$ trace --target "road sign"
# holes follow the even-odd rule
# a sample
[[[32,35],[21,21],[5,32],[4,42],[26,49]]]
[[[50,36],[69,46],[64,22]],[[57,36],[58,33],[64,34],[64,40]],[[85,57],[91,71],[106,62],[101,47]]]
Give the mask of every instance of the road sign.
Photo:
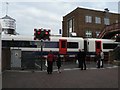
[[[37,48],[42,48],[40,47],[45,45],[46,44],[42,41],[43,42],[39,41],[36,41]]]

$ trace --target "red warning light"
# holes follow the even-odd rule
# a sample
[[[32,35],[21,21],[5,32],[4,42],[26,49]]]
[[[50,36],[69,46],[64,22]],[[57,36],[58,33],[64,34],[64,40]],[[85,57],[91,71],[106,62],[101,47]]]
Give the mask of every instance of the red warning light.
[[[40,35],[40,32],[38,32],[36,33]]]
[[[48,34],[47,30],[45,33],[46,34]]]
[[[50,37],[50,30],[42,29],[34,29],[34,40],[39,40],[43,39],[46,40],[46,39],[50,40],[49,35]]]

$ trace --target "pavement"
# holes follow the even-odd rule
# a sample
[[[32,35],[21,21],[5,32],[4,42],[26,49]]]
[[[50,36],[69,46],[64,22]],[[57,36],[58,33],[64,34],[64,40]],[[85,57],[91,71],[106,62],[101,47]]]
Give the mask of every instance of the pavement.
[[[70,69],[70,70],[73,69],[78,69],[78,64],[75,63],[77,62],[62,62],[61,70]],[[26,68],[22,71],[41,71],[41,64],[37,64],[36,67],[31,69]],[[91,69],[89,68],[93,69],[96,69],[97,65],[96,67],[96,62],[88,62],[87,60],[86,64],[87,68]],[[117,65],[110,64],[106,62],[104,62],[104,68],[110,68],[115,66]],[[45,63],[43,63],[42,67],[42,71],[46,71],[47,67],[46,68]],[[55,61],[53,64],[53,70],[57,70],[57,66]],[[18,70],[20,69],[16,70],[16,71],[20,71]],[[13,71],[15,71],[14,68]],[[12,71],[11,69],[10,71]],[[21,69],[20,70],[21,72]]]
[[[117,90],[119,87],[118,82],[119,78],[118,75],[119,67],[111,64],[106,63],[104,64],[104,68],[99,68],[101,69],[96,68],[96,64],[93,62],[87,62],[87,70],[80,70],[80,68],[77,68],[78,65],[71,63],[63,63],[61,69],[62,72],[61,73],[57,73],[57,68],[54,63],[54,69],[52,74],[47,74],[46,70],[41,71],[39,70],[6,70],[2,75],[2,88],[107,88],[112,88],[113,90]]]

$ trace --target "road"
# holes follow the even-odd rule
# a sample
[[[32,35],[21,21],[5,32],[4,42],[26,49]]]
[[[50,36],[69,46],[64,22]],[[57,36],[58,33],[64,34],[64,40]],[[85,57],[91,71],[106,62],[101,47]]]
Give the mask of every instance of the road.
[[[87,70],[83,70],[83,71],[78,68],[66,69],[62,69],[62,73],[58,73],[56,72],[58,71],[54,70],[53,74],[49,75],[45,72],[47,71],[37,71],[33,72],[29,71],[7,71],[3,72],[3,88],[118,88],[118,67],[116,66],[112,66],[114,67],[106,67],[102,69],[92,68],[87,68]]]

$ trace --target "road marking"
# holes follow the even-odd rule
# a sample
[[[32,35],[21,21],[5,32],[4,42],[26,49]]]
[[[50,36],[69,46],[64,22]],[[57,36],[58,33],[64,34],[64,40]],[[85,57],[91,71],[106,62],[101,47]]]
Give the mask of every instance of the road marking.
[[[67,70],[73,70],[69,68],[65,68],[67,69],[62,69],[66,71]]]
[[[41,70],[5,70],[8,72],[47,72],[47,70],[39,71]],[[81,68],[64,68],[66,69],[61,69],[61,71],[66,71],[75,70],[79,70]],[[100,68],[99,69],[105,69],[108,68],[106,69],[118,68],[120,66],[114,66],[110,67]],[[93,67],[89,68],[86,69],[93,70],[97,69],[99,68]],[[53,71],[58,71],[58,69],[54,69]]]
[[[96,68],[87,68],[90,69],[98,69]]]
[[[56,70],[52,70],[54,71],[58,71],[58,69],[54,69]]]
[[[118,66],[113,66],[113,68],[118,68]]]
[[[114,67],[107,67],[105,68],[111,69]]]

